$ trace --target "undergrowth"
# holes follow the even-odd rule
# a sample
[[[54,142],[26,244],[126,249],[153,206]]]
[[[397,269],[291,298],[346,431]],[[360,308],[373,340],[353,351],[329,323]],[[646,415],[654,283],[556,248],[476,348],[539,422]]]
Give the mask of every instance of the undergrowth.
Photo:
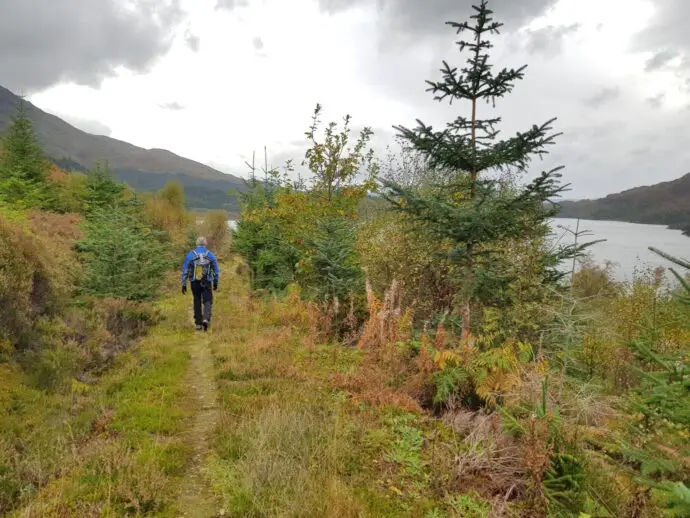
[[[3,411],[0,439],[4,454],[0,483],[2,509],[6,512],[19,507],[13,515],[27,517],[106,516],[143,515],[174,516],[175,488],[189,461],[189,447],[179,435],[187,426],[192,411],[182,381],[188,365],[188,354],[183,345],[190,333],[173,324],[187,317],[180,300],[161,302],[158,308],[169,317],[134,349],[118,356],[109,371],[98,380],[88,384],[74,380],[67,391],[50,394],[19,383],[17,379],[3,377],[3,387],[14,387],[2,394]],[[20,372],[8,372],[16,378]]]

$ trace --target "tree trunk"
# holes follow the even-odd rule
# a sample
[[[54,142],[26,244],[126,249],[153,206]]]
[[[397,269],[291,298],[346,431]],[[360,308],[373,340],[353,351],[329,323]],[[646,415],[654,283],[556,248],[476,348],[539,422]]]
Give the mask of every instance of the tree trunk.
[[[470,197],[471,203],[476,195],[477,168],[476,159],[476,135],[477,99],[472,99],[472,120],[471,129],[472,151],[472,168],[470,172],[471,187],[470,192]],[[472,324],[472,290],[468,288],[462,310],[462,340],[468,340],[471,334]],[[467,263],[465,267],[465,280],[466,286],[470,286],[473,282],[473,256],[472,258],[473,247],[473,243],[467,243]]]

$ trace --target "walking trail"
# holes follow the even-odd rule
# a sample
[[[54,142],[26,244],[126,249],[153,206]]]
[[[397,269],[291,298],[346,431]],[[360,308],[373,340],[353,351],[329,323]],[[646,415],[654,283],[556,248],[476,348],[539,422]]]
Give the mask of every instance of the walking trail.
[[[192,463],[185,477],[177,507],[180,511],[179,517],[208,518],[218,516],[218,506],[203,470],[206,458],[212,450],[211,440],[219,419],[218,390],[214,379],[213,360],[208,337],[201,335],[195,335],[195,339],[189,340],[190,361],[186,384],[190,392],[190,403],[194,411],[194,422],[188,433],[187,441],[193,452]]]

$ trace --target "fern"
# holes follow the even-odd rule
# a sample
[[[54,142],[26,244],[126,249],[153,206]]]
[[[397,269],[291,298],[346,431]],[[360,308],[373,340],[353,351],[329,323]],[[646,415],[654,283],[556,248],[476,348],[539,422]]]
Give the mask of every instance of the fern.
[[[551,467],[547,470],[543,484],[545,494],[551,506],[560,509],[572,511],[581,509],[585,493],[582,490],[582,486],[584,475],[581,461],[576,457],[568,454],[560,454],[553,458]]]
[[[456,397],[465,392],[471,387],[470,376],[464,368],[460,367],[452,367],[440,371],[434,374],[434,380],[436,391],[434,398],[434,403],[439,404],[448,403],[454,397]]]

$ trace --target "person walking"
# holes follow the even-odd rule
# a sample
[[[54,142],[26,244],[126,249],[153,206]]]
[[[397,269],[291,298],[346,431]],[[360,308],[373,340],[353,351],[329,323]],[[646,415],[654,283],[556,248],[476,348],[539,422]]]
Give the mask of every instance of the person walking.
[[[220,272],[216,257],[207,247],[207,241],[205,237],[199,237],[196,242],[196,248],[188,253],[183,264],[181,280],[183,296],[187,291],[187,283],[189,279],[193,296],[194,320],[198,331],[207,331],[210,324],[212,315],[213,293],[218,287]]]

